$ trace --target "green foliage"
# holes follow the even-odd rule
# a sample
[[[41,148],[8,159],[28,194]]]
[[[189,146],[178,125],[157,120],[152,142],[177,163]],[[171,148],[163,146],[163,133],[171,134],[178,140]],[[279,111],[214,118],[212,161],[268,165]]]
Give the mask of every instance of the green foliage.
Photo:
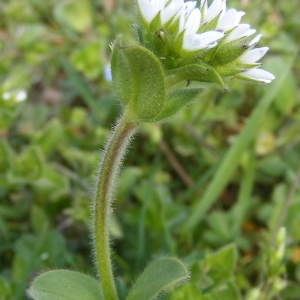
[[[92,22],[92,12],[91,3],[87,0],[76,1],[72,0],[63,1],[55,7],[55,16],[59,22],[63,25],[67,25],[72,29],[78,32],[82,32],[86,31],[91,28]]]
[[[43,165],[43,159],[40,150],[36,147],[31,147],[26,149],[21,153],[21,154],[16,157],[13,163],[15,164],[15,172],[10,176],[14,177],[11,179],[15,181],[21,180],[19,181],[33,181],[39,179],[43,171],[42,169]]]
[[[237,285],[237,279],[235,276],[236,267],[238,259],[237,250],[234,245],[229,245],[222,248],[217,252],[209,254],[202,260],[194,262],[192,266],[192,269],[195,276],[190,279],[192,280],[177,291],[173,293],[171,298],[172,300],[189,299],[201,299],[210,300],[214,299],[235,300],[242,299]]]
[[[294,55],[288,64],[282,61],[281,66],[281,74],[278,74],[278,78],[269,88],[271,92],[267,93],[253,112],[243,130],[227,154],[215,176],[202,200],[197,203],[194,211],[189,221],[188,227],[193,228],[200,220],[209,208],[217,199],[219,193],[227,183],[231,175],[239,163],[239,157],[244,153],[245,149],[251,142],[259,128],[266,111],[271,104],[281,87],[294,61],[295,57]]]
[[[213,254],[208,256],[203,263],[202,269],[206,270],[207,274],[211,278],[216,282],[225,281],[230,280],[233,275],[237,262],[237,251],[236,246],[232,245],[224,248]]]
[[[174,258],[162,258],[154,261],[149,264],[131,289],[127,298],[127,300],[147,300],[156,299],[159,294],[163,291],[167,290],[171,288],[175,285],[188,278],[188,272],[183,264],[178,260]]]
[[[7,171],[10,167],[11,161],[11,150],[7,142],[3,140],[1,140],[0,143],[0,169],[1,173],[3,173]]]
[[[51,300],[55,299],[64,300],[78,300],[82,299],[91,300],[99,300],[103,299],[102,291],[101,291],[97,282],[95,279],[84,274],[77,272],[65,270],[54,270],[42,274],[35,278],[28,292],[29,295],[35,300]]]
[[[84,73],[87,77],[91,79],[95,79],[99,77],[101,75],[103,67],[103,63],[101,58],[99,54],[101,51],[102,45],[98,42],[94,43],[90,43],[81,48],[75,50],[72,55],[71,58],[71,62],[77,70],[78,70]]]
[[[270,285],[281,285],[281,291],[277,290],[274,299],[295,300],[299,298],[300,250],[299,157],[300,149],[299,136],[300,120],[299,83],[300,61],[298,55],[280,85],[268,88],[238,81],[230,81],[228,92],[208,86],[190,102],[190,98],[172,98],[179,106],[188,104],[183,110],[162,124],[148,124],[143,126],[130,148],[122,171],[115,203],[112,233],[117,284],[121,299],[125,299],[132,284],[153,257],[168,255],[179,257],[189,269],[190,279],[169,293],[160,295],[161,299],[240,299],[252,300]],[[133,18],[132,1],[121,1],[109,12],[102,1],[87,1],[89,9],[66,10],[67,5],[85,6],[84,1],[58,1],[9,0],[0,2],[0,241],[0,300],[24,300],[27,287],[40,272],[54,268],[78,270],[86,274],[94,274],[89,246],[90,204],[96,166],[113,123],[120,113],[117,97],[110,82],[105,81],[103,68],[109,61],[110,54],[109,43],[121,32],[126,45],[132,45],[131,39]],[[227,5],[247,11],[247,18],[255,28],[262,28],[265,44],[271,49],[264,67],[280,77],[299,44],[300,28],[298,0],[284,1],[232,1]],[[249,125],[248,121],[253,111],[270,96],[274,97],[270,106],[264,110],[251,141],[237,154],[231,155],[233,164],[218,176],[222,160],[231,150]],[[237,266],[221,276],[210,272],[219,261],[210,257],[218,256],[224,246],[233,243],[238,250]],[[272,274],[277,230],[282,226],[286,227],[287,239],[285,254],[281,262],[283,269]],[[201,217],[196,207],[206,200],[208,187],[213,200]],[[27,91],[27,99],[21,103],[15,97],[21,89]],[[184,230],[194,214],[197,226],[190,230]],[[210,188],[217,176],[222,183],[219,189]],[[85,15],[84,20],[75,24],[81,13]],[[198,89],[203,87],[191,83],[190,88]],[[207,260],[214,260],[206,271]],[[179,84],[178,89],[187,88]]]

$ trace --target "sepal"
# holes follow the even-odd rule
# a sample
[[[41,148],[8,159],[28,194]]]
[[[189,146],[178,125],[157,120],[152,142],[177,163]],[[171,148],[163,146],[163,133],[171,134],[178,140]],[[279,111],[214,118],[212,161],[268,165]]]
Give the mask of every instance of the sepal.
[[[212,67],[205,64],[190,64],[185,66],[175,69],[174,68],[168,77],[167,76],[166,82],[167,86],[171,86],[181,82],[184,81],[190,81],[207,82],[216,83],[222,86],[222,87],[226,87],[223,80],[216,70]]]
[[[237,40],[236,40],[229,42],[224,42],[219,45],[216,49],[214,53],[210,54],[209,60],[209,64],[211,64],[215,66],[225,65],[233,62],[238,58],[249,48],[248,44],[251,39],[251,38],[247,37],[249,38],[244,38]]]

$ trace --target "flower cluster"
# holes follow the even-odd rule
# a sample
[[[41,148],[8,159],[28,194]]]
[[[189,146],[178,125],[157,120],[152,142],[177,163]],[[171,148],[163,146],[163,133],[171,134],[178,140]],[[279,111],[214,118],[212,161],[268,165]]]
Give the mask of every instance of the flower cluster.
[[[265,83],[269,83],[274,79],[274,75],[260,68],[259,60],[267,53],[268,47],[255,48],[261,38],[261,34],[254,36],[257,31],[249,27],[251,25],[240,23],[245,12],[226,8],[226,0],[213,0],[209,6],[206,0],[197,1],[171,0],[138,0],[138,5],[142,21],[141,40],[142,44],[156,54],[166,66],[170,69],[182,66],[188,63],[206,64],[213,67],[222,76],[233,76]]]

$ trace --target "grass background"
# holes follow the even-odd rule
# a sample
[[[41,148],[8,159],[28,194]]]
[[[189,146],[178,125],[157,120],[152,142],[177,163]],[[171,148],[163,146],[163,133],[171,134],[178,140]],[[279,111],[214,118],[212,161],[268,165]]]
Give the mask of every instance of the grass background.
[[[276,73],[277,79],[271,86],[258,85],[236,80],[228,80],[229,92],[210,86],[197,102],[163,124],[144,124],[132,144],[122,171],[115,203],[115,213],[112,225],[115,252],[114,258],[120,289],[125,291],[148,262],[154,257],[164,255],[178,256],[190,267],[197,289],[205,294],[207,287],[200,287],[196,284],[203,274],[199,264],[205,255],[231,243],[237,244],[239,256],[236,268],[230,278],[245,296],[255,287],[264,287],[271,277],[267,261],[278,227],[287,227],[287,246],[283,263],[286,286],[274,299],[300,299],[300,162],[300,92],[299,88],[300,66],[297,51],[300,33],[300,4],[298,0],[284,1],[230,0],[227,6],[244,9],[247,13],[243,20],[260,29],[264,37],[260,45],[267,45],[272,49],[264,61],[264,68]],[[88,227],[90,221],[89,210],[96,168],[111,127],[120,113],[121,107],[110,83],[105,79],[104,70],[110,55],[109,43],[119,34],[131,39],[136,7],[131,1],[72,0],[66,1],[9,0],[0,2],[0,262],[0,300],[26,299],[25,290],[34,276],[44,270],[55,268],[71,268],[94,275]],[[28,97],[23,103],[17,100],[18,92],[26,90]],[[174,299],[183,299],[174,293]]]

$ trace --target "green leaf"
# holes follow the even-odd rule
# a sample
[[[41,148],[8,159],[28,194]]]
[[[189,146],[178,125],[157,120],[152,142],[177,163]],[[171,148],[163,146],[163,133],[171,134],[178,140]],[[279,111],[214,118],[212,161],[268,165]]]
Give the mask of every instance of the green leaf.
[[[30,146],[24,150],[20,155],[15,157],[14,162],[14,169],[12,170],[11,179],[14,181],[34,181],[40,178],[43,172],[44,162],[44,158],[42,154],[41,149],[37,146]]]
[[[111,68],[114,85],[117,93],[123,103],[127,104],[134,98],[135,94],[135,80],[132,68],[131,69],[131,64],[127,56],[126,48],[122,48],[116,43],[113,49],[111,61]]]
[[[173,300],[193,299],[202,300],[212,300],[212,298],[208,295],[204,295],[204,293],[200,290],[198,282],[197,283],[193,283],[189,282],[189,283],[179,288],[178,288],[173,292],[172,293],[170,299]]]
[[[201,89],[195,88],[190,89],[186,88],[187,89],[177,90],[171,93],[168,97],[163,109],[160,114],[156,117],[156,121],[158,121],[169,117],[173,115],[186,105],[190,103],[196,99]]]
[[[294,75],[292,70],[289,70],[280,89],[277,93],[275,97],[274,104],[277,111],[281,114],[289,114],[292,112],[293,108],[297,103],[297,83]],[[275,56],[273,57],[268,57],[264,64],[264,69],[265,69],[275,74],[281,74],[282,70],[286,63],[284,58]]]
[[[37,233],[41,233],[42,235],[43,231],[44,231],[48,229],[49,223],[47,216],[42,208],[36,205],[33,205],[31,208],[31,213],[30,218],[32,229]]]
[[[235,245],[229,245],[224,247],[218,251],[206,257],[203,263],[203,269],[207,270],[208,276],[212,278],[216,282],[218,282],[230,280],[233,275],[236,265],[238,257],[237,250]]]
[[[295,78],[292,72],[290,71],[286,78],[281,90],[279,92],[276,97],[275,104],[277,109],[283,114],[290,114],[295,104],[297,97],[297,83]]]
[[[55,9],[55,16],[59,22],[64,25],[68,25],[72,29],[76,31],[81,33],[87,31],[91,27],[92,23],[92,9],[89,1],[87,0],[75,1],[77,0],[68,0],[58,4]]]
[[[85,43],[84,46],[74,50],[71,56],[70,61],[75,68],[86,76],[91,79],[96,79],[102,72],[104,63],[103,58],[98,54],[102,52],[102,47],[101,42],[97,41],[95,42]]]
[[[147,300],[154,299],[163,291],[165,291],[182,281],[188,279],[189,274],[186,268],[178,259],[174,258],[160,258],[150,263],[146,268],[140,277],[139,277],[129,293],[127,300]]]
[[[3,277],[1,275],[0,280],[0,295],[4,298],[0,298],[1,300],[4,299],[12,299],[12,291],[11,282]]]
[[[57,149],[57,145],[59,145],[63,139],[64,131],[64,129],[62,124],[58,119],[54,119],[48,123],[46,127],[42,130],[37,132],[34,137],[34,141],[43,151],[47,156]]]
[[[227,282],[227,283],[219,285],[210,293],[211,299],[218,300],[240,300],[241,298],[241,296],[236,285],[235,284],[231,282]]]
[[[58,201],[62,197],[68,193],[70,186],[69,179],[65,175],[58,171],[54,168],[48,165],[45,165],[44,168],[43,176],[37,180],[33,182],[37,195],[42,199],[46,201]]]
[[[164,73],[160,62],[156,56],[150,51],[140,46],[121,47],[117,43],[114,47],[111,61],[113,80],[116,90],[123,103],[129,105],[131,109],[140,120],[151,121],[159,114],[163,107],[165,100],[165,96]]]
[[[32,284],[29,290],[28,289],[28,294],[35,300],[94,300],[99,300],[104,299],[102,293],[101,289],[97,281],[93,278],[84,274],[78,272],[66,270],[54,270],[42,274],[35,279]]]

